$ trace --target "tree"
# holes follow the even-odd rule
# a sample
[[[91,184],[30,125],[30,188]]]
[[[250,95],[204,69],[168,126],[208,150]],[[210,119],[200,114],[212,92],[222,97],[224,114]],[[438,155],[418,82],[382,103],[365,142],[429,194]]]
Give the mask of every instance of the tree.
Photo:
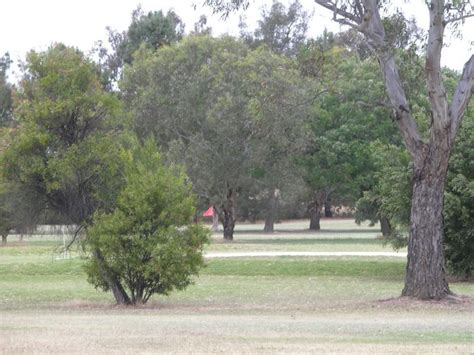
[[[124,169],[125,183],[119,195],[116,207],[110,213],[97,212],[87,230],[86,246],[90,253],[86,266],[89,282],[105,291],[110,291],[110,277],[114,277],[116,284],[125,292],[115,300],[120,304],[145,304],[153,294],[167,294],[174,289],[182,290],[191,283],[191,276],[196,274],[205,263],[202,254],[204,245],[208,239],[208,231],[200,225],[192,223],[194,212],[194,199],[186,176],[178,169],[165,166],[156,150],[156,143],[152,140],[147,140],[143,146],[137,145],[132,150],[125,151],[125,165]]]
[[[120,169],[119,143],[121,139],[120,126],[120,107],[116,98],[103,90],[94,64],[75,49],[58,44],[41,53],[31,52],[27,55],[23,78],[18,89],[18,102],[15,107],[15,116],[19,126],[12,132],[8,145],[1,155],[2,174],[10,184],[18,184],[20,191],[28,191],[25,214],[38,210],[57,217],[62,223],[77,226],[75,237],[83,230],[98,208],[107,209],[113,205],[122,180]],[[110,289],[118,290],[119,286],[112,277],[108,280]],[[101,269],[105,274],[107,269]]]
[[[387,94],[394,112],[394,117],[412,160],[414,169],[407,270],[402,295],[424,299],[441,299],[451,294],[445,275],[445,262],[442,245],[443,239],[443,221],[442,216],[444,192],[449,159],[456,136],[474,88],[474,54],[466,63],[454,94],[450,101],[446,93],[441,73],[441,54],[446,27],[473,15],[468,1],[462,1],[446,4],[444,0],[433,0],[427,3],[430,19],[430,23],[426,45],[425,75],[431,114],[426,118],[429,123],[429,136],[424,139],[412,114],[406,91],[400,78],[399,69],[392,52],[393,48],[388,45],[386,33],[380,13],[380,3],[375,0],[350,0],[339,2],[328,0],[315,0],[317,4],[333,12],[335,21],[353,28],[362,33],[379,60]],[[223,6],[223,0],[207,0],[206,3],[227,12],[249,2],[242,0],[232,0],[233,7]]]
[[[326,32],[323,36],[307,43],[302,49],[298,58],[301,72],[308,76],[314,76],[321,87],[322,93],[315,102],[312,109],[313,117],[311,124],[312,142],[298,159],[303,168],[305,181],[309,191],[306,198],[310,220],[309,230],[320,230],[321,209],[327,203],[329,198],[347,205],[353,205],[362,192],[371,185],[373,179],[371,169],[373,163],[370,157],[370,146],[368,142],[389,137],[395,132],[392,121],[381,121],[381,117],[390,115],[386,107],[382,81],[377,76],[375,63],[371,58],[361,59],[358,55],[338,45],[334,35]],[[352,81],[347,81],[347,77],[351,77]]]
[[[310,15],[302,9],[304,7],[296,0],[287,9],[281,2],[274,1],[270,10],[266,8],[262,8],[261,18],[258,23],[253,35],[244,31],[246,25],[241,22],[241,36],[251,47],[255,48],[262,44],[267,45],[270,50],[276,53],[292,56],[296,55],[300,45],[305,41]]]
[[[251,52],[241,42],[229,37],[214,39],[203,36],[189,36],[176,45],[161,49],[154,53],[140,53],[131,68],[127,71],[121,84],[125,99],[135,120],[135,129],[141,138],[153,133],[162,148],[172,158],[185,165],[197,195],[201,197],[206,207],[213,204],[223,225],[225,240],[232,240],[239,197],[263,198],[263,190],[270,191],[283,188],[276,181],[276,169],[285,167],[286,171],[291,171],[289,160],[295,150],[300,149],[304,136],[304,121],[308,116],[305,112],[309,101],[299,86],[297,69],[290,60],[274,54],[263,48]]]
[[[452,273],[462,278],[467,279],[472,278],[474,271],[474,159],[474,116],[472,108],[469,115],[467,114],[457,138],[457,142],[450,160],[450,164],[448,172],[448,179],[445,193],[444,224],[445,237],[444,244],[448,270]]]
[[[8,70],[12,62],[8,53],[5,53],[3,57],[0,58],[0,126],[4,126],[11,120],[13,103],[12,102],[12,89],[11,84],[8,83],[7,78]]]
[[[168,11],[166,15],[161,11],[148,12],[146,15],[140,6],[133,11],[131,23],[126,31],[120,32],[115,31],[108,27],[107,28],[109,35],[109,43],[112,48],[112,54],[100,43],[96,49],[98,53],[103,73],[105,79],[108,83],[117,81],[125,64],[131,64],[133,60],[133,55],[142,45],[147,48],[155,50],[165,45],[168,45],[180,40],[184,32],[184,24],[178,15],[172,10]]]

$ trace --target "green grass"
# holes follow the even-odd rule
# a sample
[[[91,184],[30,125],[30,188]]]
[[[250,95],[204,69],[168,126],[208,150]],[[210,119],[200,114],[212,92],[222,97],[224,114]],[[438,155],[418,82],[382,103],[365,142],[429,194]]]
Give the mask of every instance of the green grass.
[[[402,290],[406,260],[400,258],[338,257],[310,258],[283,257],[269,258],[209,259],[207,267],[187,290],[166,296],[155,296],[146,307],[130,308],[114,307],[112,295],[96,290],[88,284],[77,253],[70,259],[57,259],[62,241],[54,237],[31,238],[21,244],[14,242],[0,250],[0,352],[171,352],[329,352],[362,353],[375,352],[460,353],[473,351],[473,303],[423,302],[396,299]],[[217,235],[210,251],[263,250],[352,251],[384,248],[374,232],[357,230],[338,232],[336,236],[327,239],[325,233],[287,232],[270,236],[244,228],[233,243],[223,243]],[[459,294],[474,296],[474,283],[452,283],[450,289]],[[336,221],[329,229],[337,231],[341,225],[349,227],[349,222]],[[288,231],[296,226],[290,223]]]

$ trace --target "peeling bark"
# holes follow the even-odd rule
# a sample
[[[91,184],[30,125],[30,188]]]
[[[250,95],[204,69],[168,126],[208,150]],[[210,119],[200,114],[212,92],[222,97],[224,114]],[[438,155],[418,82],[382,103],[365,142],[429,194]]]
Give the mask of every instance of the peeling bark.
[[[408,246],[408,259],[406,271],[405,286],[401,295],[425,299],[440,299],[451,294],[446,280],[443,247],[443,208],[444,190],[449,156],[445,156],[442,166],[430,164],[435,159],[428,157],[425,167],[415,172],[413,190],[410,231]]]

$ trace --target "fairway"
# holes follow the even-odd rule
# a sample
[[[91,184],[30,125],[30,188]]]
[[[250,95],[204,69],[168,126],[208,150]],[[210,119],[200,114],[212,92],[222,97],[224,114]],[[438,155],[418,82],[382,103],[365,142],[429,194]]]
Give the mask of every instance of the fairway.
[[[199,278],[186,291],[153,298],[147,305],[140,307],[116,307],[111,295],[97,291],[86,282],[86,277],[81,268],[82,261],[76,252],[71,259],[57,259],[61,237],[43,236],[28,237],[23,244],[9,238],[9,245],[0,249],[0,353],[44,352],[224,352],[243,353],[282,352],[407,353],[471,353],[473,348],[473,303],[471,298],[439,302],[423,302],[397,298],[402,290],[406,259],[397,257],[281,257],[223,258],[209,259]],[[237,226],[234,243],[222,243],[220,234],[215,234],[207,252],[258,251],[393,251],[375,238],[379,233],[376,228],[358,226],[347,220],[323,220],[321,232],[311,233],[303,230],[306,224],[299,222],[277,224],[277,233],[269,235],[260,232],[260,224]],[[461,295],[474,296],[474,285],[470,283],[451,283],[452,290]]]

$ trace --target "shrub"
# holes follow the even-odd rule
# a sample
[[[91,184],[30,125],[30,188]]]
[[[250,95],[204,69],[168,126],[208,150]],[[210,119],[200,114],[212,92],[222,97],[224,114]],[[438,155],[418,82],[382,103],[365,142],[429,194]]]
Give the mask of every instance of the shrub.
[[[178,170],[164,166],[156,149],[156,144],[150,140],[142,147],[135,148],[131,153],[125,153],[125,184],[119,196],[115,209],[108,213],[96,213],[91,226],[87,229],[86,248],[91,253],[85,266],[89,282],[106,292],[117,287],[125,293],[123,300],[116,296],[116,288],[112,290],[118,303],[129,303],[134,304],[147,302],[153,294],[167,294],[174,289],[181,290],[190,285],[192,275],[196,275],[204,263],[202,253],[204,244],[208,241],[208,231],[200,225],[192,223],[195,202],[191,192],[191,187],[185,175]]]

